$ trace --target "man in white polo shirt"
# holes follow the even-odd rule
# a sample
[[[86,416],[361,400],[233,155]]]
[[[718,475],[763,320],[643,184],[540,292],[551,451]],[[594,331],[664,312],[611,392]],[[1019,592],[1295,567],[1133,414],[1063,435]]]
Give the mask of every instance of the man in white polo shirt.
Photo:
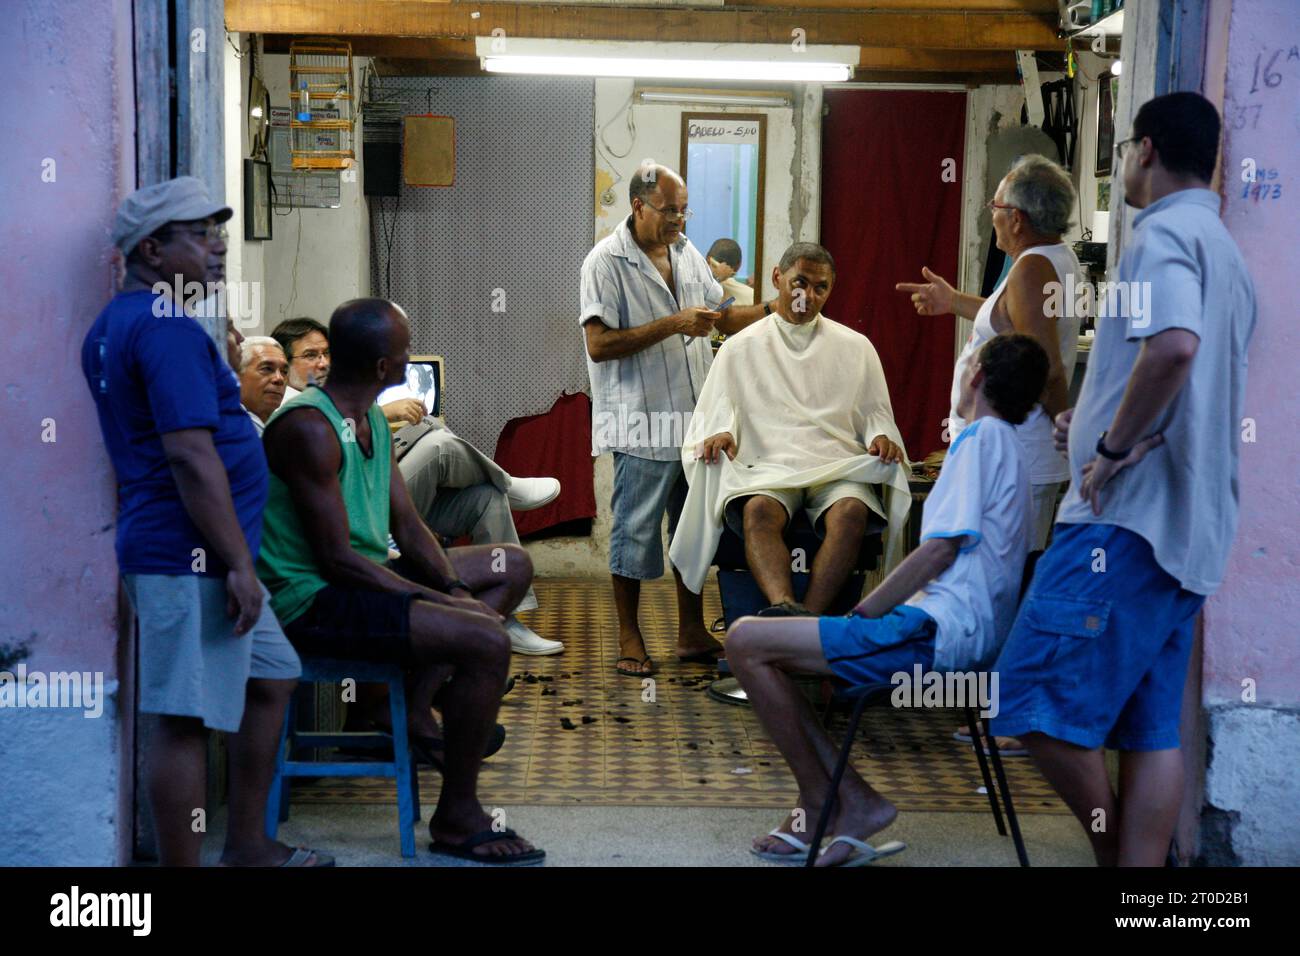
[[[661,578],[664,567],[661,527],[666,512],[672,535],[687,491],[681,458],[681,443],[713,357],[708,337],[715,328],[730,335],[772,311],[769,303],[717,310],[725,298],[703,255],[683,233],[690,214],[686,184],[673,170],[647,163],[634,172],[628,187],[632,214],[589,252],[581,270],[580,315],[593,400],[593,457],[608,451],[614,453],[613,526],[610,537],[610,567],[619,622],[618,674],[641,678],[655,673],[637,621],[641,580]],[[711,664],[722,648],[704,628],[701,596],[690,591],[676,574],[678,610],[677,656],[680,660]]]

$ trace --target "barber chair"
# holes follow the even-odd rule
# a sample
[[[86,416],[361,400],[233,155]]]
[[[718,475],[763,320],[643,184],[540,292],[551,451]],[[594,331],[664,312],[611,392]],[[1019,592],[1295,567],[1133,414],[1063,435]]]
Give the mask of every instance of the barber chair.
[[[742,617],[754,614],[769,605],[748,567],[743,539],[725,525],[713,563],[718,569],[718,581],[726,628]],[[886,524],[873,513],[851,573],[827,610],[830,615],[846,615],[861,599],[866,573],[876,569],[882,552],[882,534]],[[806,593],[815,556],[822,543],[804,512],[798,509],[787,527],[784,536],[792,557],[801,551],[801,558],[792,576],[796,600],[801,601]],[[719,660],[719,671],[723,676],[709,685],[707,692],[711,698],[722,703],[748,706],[745,692],[730,672],[725,660]]]

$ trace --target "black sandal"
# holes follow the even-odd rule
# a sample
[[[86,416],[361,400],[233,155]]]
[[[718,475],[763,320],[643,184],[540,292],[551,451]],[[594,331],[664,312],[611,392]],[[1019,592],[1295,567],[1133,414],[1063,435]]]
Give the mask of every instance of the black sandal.
[[[648,655],[644,658],[640,659],[633,657],[621,657],[616,660],[615,672],[622,676],[637,678],[644,678],[652,676],[655,672],[651,658]],[[651,665],[651,670],[648,672],[635,672],[618,668],[617,664],[624,661],[630,661],[636,663],[640,666]]]
[[[408,733],[408,744],[419,762],[429,765],[439,772],[443,772],[443,762],[445,743],[442,738]],[[486,759],[497,753],[505,743],[506,733],[504,726],[498,723],[495,726],[482,758]]]
[[[524,852],[506,856],[497,856],[474,854],[474,849],[485,844],[505,839],[518,839],[517,833],[508,828],[500,832],[489,829],[474,834],[461,843],[453,844],[435,840],[428,845],[431,852],[490,865],[507,866],[531,865],[542,862],[545,858],[545,851],[539,848]]]

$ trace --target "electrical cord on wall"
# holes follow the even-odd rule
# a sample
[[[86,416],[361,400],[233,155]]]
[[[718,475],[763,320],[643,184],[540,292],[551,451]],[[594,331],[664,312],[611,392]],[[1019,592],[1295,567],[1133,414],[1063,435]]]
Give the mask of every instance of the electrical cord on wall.
[[[285,310],[291,315],[293,311],[293,307],[296,302],[298,266],[302,232],[301,207],[294,207],[298,213],[297,222],[297,236],[294,260],[291,272],[291,294],[286,304]]]
[[[400,212],[400,204],[401,196],[399,191],[394,210],[391,230],[387,223],[384,207],[384,201],[386,197],[380,196],[378,204],[381,228],[385,251],[384,259],[385,297],[391,299],[391,271],[392,249],[397,229],[398,216]]]
[[[623,178],[617,169],[618,163],[614,160],[621,160],[630,155],[636,141],[636,128],[632,105],[635,94],[635,86],[633,91],[620,109],[598,129],[596,140],[598,148],[602,148],[606,156],[610,158],[609,167],[615,178],[608,189],[612,190]],[[621,154],[614,151],[609,145],[605,137],[606,130],[620,118],[626,116],[626,127],[629,138],[629,144],[626,150]]]

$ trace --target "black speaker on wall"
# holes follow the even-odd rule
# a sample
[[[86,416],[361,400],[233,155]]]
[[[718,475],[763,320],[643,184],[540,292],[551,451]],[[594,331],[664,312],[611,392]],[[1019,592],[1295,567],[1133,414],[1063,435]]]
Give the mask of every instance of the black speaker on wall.
[[[368,196],[399,196],[401,180],[401,144],[397,142],[363,142],[363,193]]]

